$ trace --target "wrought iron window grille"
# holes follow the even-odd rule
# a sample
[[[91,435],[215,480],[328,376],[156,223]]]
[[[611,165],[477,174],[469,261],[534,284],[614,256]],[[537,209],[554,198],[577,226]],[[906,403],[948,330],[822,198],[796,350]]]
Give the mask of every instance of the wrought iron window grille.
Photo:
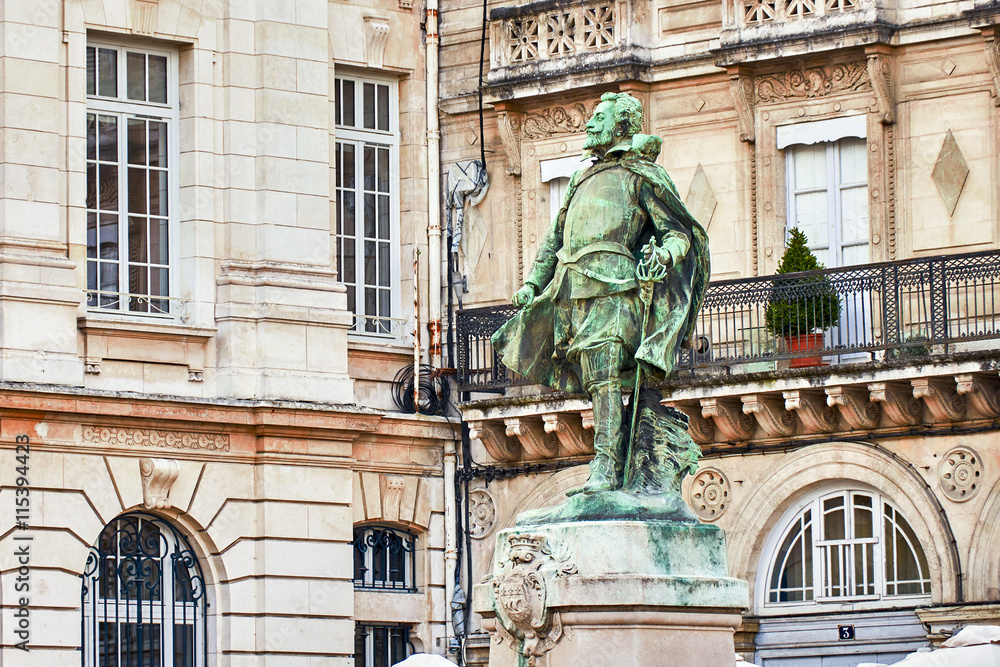
[[[109,523],[102,532],[95,547],[90,550],[82,577],[82,667],[205,667],[207,663],[207,604],[205,582],[197,557],[183,536],[172,525],[154,516],[141,513],[128,513]]]
[[[355,528],[353,545],[354,549],[354,585],[356,589],[368,589],[407,592],[416,592],[415,576],[416,550],[416,537],[404,531],[382,526],[365,526]]]

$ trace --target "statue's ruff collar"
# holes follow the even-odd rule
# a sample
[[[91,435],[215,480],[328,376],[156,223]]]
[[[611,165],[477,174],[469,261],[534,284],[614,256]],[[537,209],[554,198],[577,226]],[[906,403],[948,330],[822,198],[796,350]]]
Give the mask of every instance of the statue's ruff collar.
[[[654,162],[661,151],[662,141],[659,137],[642,134],[635,134],[630,138],[619,142],[606,151],[603,156],[591,151],[585,151],[582,160],[591,159],[598,161],[605,159],[629,157],[642,157]]]

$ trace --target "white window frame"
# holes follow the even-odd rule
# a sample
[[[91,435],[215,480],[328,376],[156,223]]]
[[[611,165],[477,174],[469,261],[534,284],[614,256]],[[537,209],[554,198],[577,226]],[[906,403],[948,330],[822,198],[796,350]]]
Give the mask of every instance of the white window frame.
[[[338,146],[342,143],[350,143],[360,148],[366,143],[389,146],[389,189],[390,313],[388,317],[371,317],[357,311],[364,306],[363,194],[363,150],[355,149],[356,179],[356,211],[363,211],[355,219],[356,264],[355,285],[347,288],[355,290],[355,304],[354,323],[349,332],[350,337],[402,339],[405,321],[402,317],[400,293],[401,279],[400,237],[401,231],[400,204],[399,148],[400,142],[398,96],[398,82],[394,77],[338,71],[335,78],[335,86],[344,79],[355,83],[355,126],[344,126],[343,119],[335,125],[335,142],[334,161],[339,157]],[[387,131],[363,127],[363,87],[365,83],[388,86],[389,117]],[[342,204],[339,177],[335,184],[338,212]],[[335,249],[338,274],[342,269],[340,254]],[[371,328],[373,318],[376,331],[366,330]],[[335,241],[339,241],[341,234],[337,233]],[[340,170],[340,165],[335,163],[335,169]]]
[[[855,609],[878,608],[911,604],[923,604],[931,599],[931,592],[916,594],[887,594],[884,524],[887,507],[906,522],[912,531],[912,525],[895,505],[875,491],[855,488],[832,487],[827,485],[806,496],[787,510],[766,539],[759,564],[756,591],[758,613],[795,611],[810,612],[832,605],[850,605]],[[811,586],[806,586],[805,577],[802,584],[811,590],[811,599],[799,601],[771,601],[771,582],[777,568],[784,566],[784,561],[778,562],[782,547],[789,532],[799,525],[806,511],[812,512]],[[838,596],[826,595],[828,583],[824,569],[826,552],[833,548],[863,544],[869,544],[874,553],[874,595],[858,594]],[[873,513],[873,536],[869,538],[852,538],[829,540],[824,538],[823,501],[838,496],[845,497],[845,508],[851,509],[851,498],[861,495],[871,498]],[[928,587],[932,585],[929,567],[918,582]],[[852,583],[852,576],[841,579],[846,585]],[[917,545],[926,557],[927,550],[918,541]],[[853,520],[853,513],[848,511],[848,527]],[[798,586],[785,590],[799,590]]]
[[[796,142],[786,146],[786,193],[787,197],[786,240],[789,230],[797,227],[797,218],[796,195],[821,192],[826,192],[829,216],[827,237],[823,239],[808,239],[808,246],[811,251],[826,250],[828,259],[826,268],[844,267],[843,256],[843,248],[863,245],[869,248],[869,262],[870,260],[870,241],[867,237],[863,242],[843,243],[842,238],[842,210],[840,193],[845,190],[868,186],[867,172],[865,181],[841,182],[841,148],[840,141],[854,135],[847,135],[831,141]],[[796,148],[799,146],[823,144],[826,150],[827,179],[823,187],[795,188],[795,172]]]
[[[100,275],[97,276],[98,292],[92,292],[88,282],[85,297],[88,314],[112,318],[178,320],[184,315],[181,300],[177,297],[179,281],[179,218],[178,214],[180,185],[179,180],[180,153],[179,146],[179,53],[175,50],[158,46],[92,39],[88,39],[86,47],[113,49],[117,52],[118,96],[114,99],[97,95],[86,94],[86,113],[118,117],[118,259],[118,296],[117,307],[101,307],[99,295],[94,305],[89,302],[91,294],[100,294]],[[127,120],[130,116],[165,122],[167,127],[167,209],[168,266],[167,296],[132,294],[128,291],[128,158]],[[167,103],[130,100],[126,98],[127,73],[126,62],[128,52],[166,57]],[[130,298],[147,299],[148,312],[129,310]],[[152,301],[165,301],[167,305],[165,312],[155,311]],[[89,256],[85,272],[89,270]]]
[[[574,173],[587,167],[589,163],[583,161],[583,155],[572,156],[540,161],[541,183],[548,184],[550,209],[550,220],[554,220],[561,207],[571,179]]]

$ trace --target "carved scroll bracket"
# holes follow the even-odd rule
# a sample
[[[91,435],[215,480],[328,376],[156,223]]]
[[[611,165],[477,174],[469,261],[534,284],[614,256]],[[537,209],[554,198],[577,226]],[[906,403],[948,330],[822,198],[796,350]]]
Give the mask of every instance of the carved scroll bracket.
[[[922,399],[931,413],[935,421],[958,421],[965,416],[967,404],[965,396],[959,393],[954,381],[942,380],[935,378],[920,378],[911,380],[914,398]]]
[[[576,455],[593,453],[593,438],[586,435],[581,423],[581,419],[566,413],[543,414],[544,429],[545,433],[555,435],[565,455]]]
[[[806,390],[791,390],[782,392],[786,410],[796,411],[807,432],[811,433],[835,431],[839,425],[839,410],[834,406],[827,405],[826,398],[822,392]]]
[[[881,405],[884,413],[894,425],[911,425],[919,422],[923,414],[923,406],[919,399],[915,398],[910,387],[902,383],[886,382],[868,383],[869,396],[871,400]]]
[[[887,52],[884,48],[874,48],[867,53],[867,66],[868,74],[876,100],[876,106],[879,122],[885,125],[891,125],[896,122],[895,103],[892,93],[891,80],[891,62]]]
[[[521,173],[521,115],[511,110],[498,108],[497,114],[498,128],[501,141],[507,160],[507,174],[519,177]]]
[[[980,28],[983,34],[986,60],[992,79],[992,92],[993,102],[995,106],[1000,106],[1000,41],[997,40],[996,29],[992,26],[985,26]]]
[[[754,416],[761,427],[768,436],[791,435],[795,434],[796,424],[795,413],[787,410],[781,400],[776,396],[770,396],[763,394],[742,395],[743,412]]]
[[[177,461],[171,459],[151,458],[141,458],[139,462],[143,491],[144,506],[148,509],[166,509],[171,507],[169,496],[170,489],[179,475],[179,465]]]
[[[558,454],[559,440],[546,432],[541,421],[533,418],[508,418],[504,420],[506,427],[505,431],[508,437],[516,437],[528,458],[552,458]]]
[[[749,440],[754,436],[756,421],[753,415],[744,413],[742,407],[737,399],[715,398],[702,398],[701,403],[703,417],[713,419],[717,430],[722,435],[724,440],[735,441]]]
[[[672,407],[684,413],[689,418],[689,424],[688,431],[694,441],[699,444],[708,444],[716,441],[715,428],[714,421],[710,418],[703,417],[701,403],[693,402],[668,402],[664,404],[670,407]]]
[[[970,374],[964,374],[955,376],[957,393],[965,396],[977,412],[984,417],[991,417],[1000,416],[1000,378],[989,376],[982,376]]]
[[[861,387],[835,386],[825,388],[828,405],[837,407],[840,411],[841,415],[852,429],[870,429],[878,427],[881,411],[880,404],[871,400],[867,392]]]
[[[479,439],[491,457],[498,461],[515,461],[519,459],[521,454],[521,446],[517,437],[508,437],[506,430],[501,424],[495,422],[471,421],[469,434],[471,439]]]
[[[753,77],[749,71],[744,68],[734,67],[728,69],[730,84],[730,94],[739,119],[740,141],[752,144],[755,142],[755,122],[754,89]]]
[[[389,18],[383,16],[371,15],[365,15],[363,19],[364,27],[364,47],[365,61],[368,67],[379,68],[383,66],[384,55],[390,32]]]

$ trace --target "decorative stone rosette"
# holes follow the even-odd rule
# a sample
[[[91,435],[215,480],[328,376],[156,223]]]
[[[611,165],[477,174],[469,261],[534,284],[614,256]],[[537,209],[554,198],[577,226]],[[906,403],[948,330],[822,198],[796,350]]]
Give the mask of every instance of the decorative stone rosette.
[[[969,447],[959,446],[952,449],[944,456],[939,468],[939,481],[943,494],[950,500],[957,502],[965,502],[974,497],[978,492],[983,471],[981,457]]]
[[[719,519],[728,508],[731,498],[731,484],[723,472],[715,468],[705,468],[697,473],[693,478],[690,489],[691,505],[696,515],[703,521],[711,522]]]
[[[495,526],[496,512],[496,503],[491,494],[486,489],[476,489],[469,492],[469,524],[468,528],[470,536],[475,539],[482,539],[491,534]]]

